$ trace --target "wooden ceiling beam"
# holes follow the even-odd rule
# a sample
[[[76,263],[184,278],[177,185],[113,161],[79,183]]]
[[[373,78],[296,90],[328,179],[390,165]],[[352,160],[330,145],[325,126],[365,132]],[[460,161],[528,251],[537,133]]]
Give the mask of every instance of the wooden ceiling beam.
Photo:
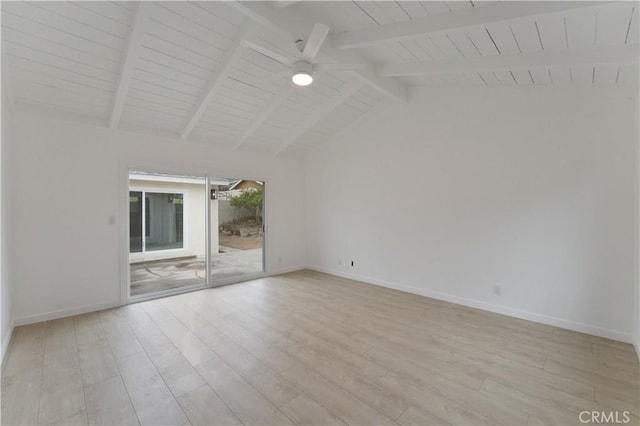
[[[480,1],[477,7],[464,9],[449,13],[423,17],[404,22],[376,26],[371,28],[334,34],[330,36],[331,46],[337,49],[349,49],[365,47],[380,43],[401,41],[464,28],[491,24],[503,21],[565,11],[602,4],[607,2],[573,1],[543,1],[539,2],[525,1],[521,2],[509,1],[483,5]]]
[[[285,0],[278,0],[273,2],[273,7],[278,8],[282,8],[287,7],[300,2],[302,0],[293,0],[289,1]]]
[[[147,21],[152,4],[147,2],[138,2],[130,25],[129,34],[125,57],[123,61],[117,87],[115,94],[109,121],[109,128],[117,128],[119,124],[132,81],[135,68],[135,63],[140,54],[142,38],[145,31],[145,25]]]
[[[364,83],[360,81],[356,81],[352,83],[348,83],[347,87],[342,88],[337,96],[335,96],[319,108],[315,110],[299,125],[293,130],[291,134],[284,139],[281,143],[273,152],[276,156],[293,144],[303,135],[328,115],[351,98],[356,93],[362,88]]]
[[[588,48],[580,48],[556,51],[543,51],[512,55],[496,55],[425,62],[403,63],[382,63],[375,67],[377,75],[388,77],[392,76],[397,77],[419,76],[424,75],[492,71],[510,71],[514,70],[569,66],[631,65],[640,63],[639,47],[636,43],[618,46],[603,46]]]
[[[227,78],[231,73],[241,57],[243,49],[243,41],[247,35],[249,27],[245,24],[233,38],[233,42],[226,52],[223,58],[207,88],[199,100],[196,107],[189,117],[180,134],[180,140],[186,140],[207,109]]]
[[[234,150],[239,148],[258,128],[262,124],[266,121],[269,116],[280,106],[285,102],[294,89],[294,85],[288,79],[282,88],[272,97],[270,101],[251,122],[239,136],[233,146]]]

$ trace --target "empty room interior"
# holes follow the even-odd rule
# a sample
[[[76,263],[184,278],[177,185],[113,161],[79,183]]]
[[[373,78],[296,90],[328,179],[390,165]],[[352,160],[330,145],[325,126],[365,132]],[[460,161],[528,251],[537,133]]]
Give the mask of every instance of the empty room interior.
[[[635,1],[351,1],[1,1],[2,128],[1,139],[1,423],[5,425],[531,425],[640,424],[640,208],[639,3]]]

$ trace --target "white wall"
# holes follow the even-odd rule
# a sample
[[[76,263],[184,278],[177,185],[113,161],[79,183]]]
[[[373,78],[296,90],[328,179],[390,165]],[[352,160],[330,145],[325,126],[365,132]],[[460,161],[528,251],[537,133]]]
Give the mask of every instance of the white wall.
[[[303,198],[304,176],[301,162],[297,160],[218,149],[202,144],[191,143],[73,123],[18,110],[15,119],[16,130],[20,137],[20,144],[12,145],[11,163],[20,166],[12,168],[13,194],[12,207],[14,216],[12,245],[14,281],[14,316],[18,324],[119,304],[121,300],[121,259],[129,241],[122,242],[122,227],[126,226],[128,197],[127,168],[199,175],[208,173],[214,176],[239,176],[267,181],[267,269],[270,273],[304,266],[304,206],[298,201]],[[116,216],[116,225],[109,223],[109,216]]]
[[[634,331],[634,343],[636,354],[640,361],[640,89],[636,96],[635,125],[636,157],[636,176],[635,180],[636,184],[636,208],[635,212],[636,226],[636,234],[635,258],[636,262],[635,293],[634,297],[635,305],[635,311],[634,320],[635,324]]]
[[[545,91],[497,90],[481,91],[423,92],[407,104],[398,105],[331,143],[327,149],[310,154],[306,163],[308,259],[313,268],[434,297],[631,342],[634,325],[634,197],[637,160],[634,137],[634,100],[575,93],[566,96]],[[502,286],[502,296],[492,295],[494,284]]]
[[[2,103],[2,130],[0,142],[0,254],[0,361],[4,360],[4,355],[11,337],[13,325],[12,300],[12,272],[10,244],[11,229],[10,225],[10,195],[11,187],[10,182],[9,141],[15,142],[12,123],[12,114],[5,96],[7,92],[3,90]]]

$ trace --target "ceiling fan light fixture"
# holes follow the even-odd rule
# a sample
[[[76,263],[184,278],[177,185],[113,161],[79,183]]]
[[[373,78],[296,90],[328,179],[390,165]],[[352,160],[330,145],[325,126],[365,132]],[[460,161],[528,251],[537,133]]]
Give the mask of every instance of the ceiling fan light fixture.
[[[299,86],[306,86],[310,85],[313,81],[313,78],[309,73],[305,72],[297,72],[293,74],[292,79],[293,83]]]
[[[293,83],[299,86],[307,86],[313,82],[312,71],[312,66],[310,62],[304,61],[297,61],[293,66],[293,72],[292,79]]]

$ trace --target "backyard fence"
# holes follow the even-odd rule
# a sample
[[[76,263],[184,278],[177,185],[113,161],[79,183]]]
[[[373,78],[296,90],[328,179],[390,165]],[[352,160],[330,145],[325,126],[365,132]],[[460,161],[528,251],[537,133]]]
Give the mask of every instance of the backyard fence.
[[[232,221],[232,220],[237,219],[248,217],[255,217],[255,212],[245,209],[231,206],[230,201],[221,198],[218,202],[218,219],[220,224]]]

